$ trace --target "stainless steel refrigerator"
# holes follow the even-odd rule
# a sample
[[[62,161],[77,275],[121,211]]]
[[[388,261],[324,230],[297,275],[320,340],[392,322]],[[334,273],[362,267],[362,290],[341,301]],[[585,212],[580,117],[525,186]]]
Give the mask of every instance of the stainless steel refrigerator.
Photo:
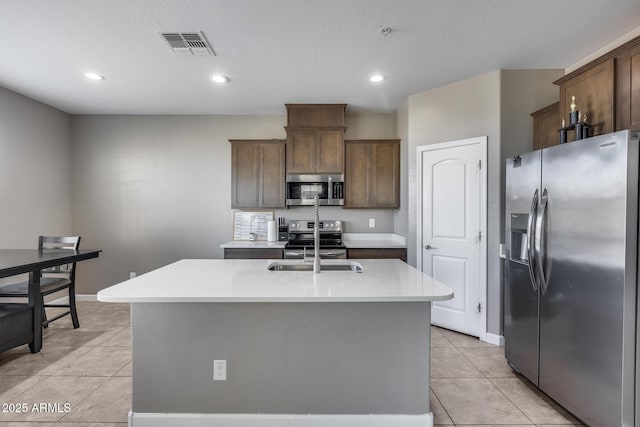
[[[525,153],[506,161],[506,271],[504,328],[505,354],[510,365],[564,407],[590,426],[634,426],[636,371],[636,326],[638,249],[638,142],[627,130]]]

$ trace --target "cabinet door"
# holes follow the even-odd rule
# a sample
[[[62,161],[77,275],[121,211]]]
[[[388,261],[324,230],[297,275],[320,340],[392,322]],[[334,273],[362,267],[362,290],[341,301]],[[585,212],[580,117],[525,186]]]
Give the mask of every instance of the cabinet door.
[[[260,200],[259,207],[264,208],[285,208],[285,143],[264,143],[260,145],[260,175],[261,179],[260,188]]]
[[[370,199],[372,207],[381,208],[399,208],[400,201],[399,192],[400,145],[398,141],[390,141],[388,142],[380,142],[372,144],[371,157],[372,157],[371,164],[373,170],[371,182],[371,195]]]
[[[345,143],[345,208],[398,208],[400,203],[400,140],[352,140]]]
[[[232,196],[231,207],[238,209],[259,207],[259,146],[255,144],[245,143],[232,143]]]
[[[620,54],[616,59],[616,130],[630,129],[633,131],[640,131],[640,39],[635,45]]]
[[[370,189],[371,173],[370,160],[371,144],[358,142],[350,142],[345,145],[345,201],[344,208],[365,208],[370,207]]]
[[[614,102],[615,92],[614,57],[566,80],[560,79],[560,107],[561,117],[565,118],[566,123],[569,124],[569,114],[572,95],[576,97],[577,108],[584,117],[586,113],[588,123],[592,125],[594,135],[612,132],[614,128]],[[568,142],[576,139],[569,133]]]
[[[286,157],[287,167],[287,173],[315,173],[316,152],[315,143],[315,132],[308,130],[295,130],[289,129],[287,132],[288,137],[287,142],[287,153]]]
[[[285,140],[231,140],[232,148],[232,193],[231,207],[236,209],[259,208],[277,208],[285,206]]]
[[[407,250],[403,248],[357,248],[353,249],[347,249],[347,258],[352,259],[381,259],[396,258],[400,259],[405,262],[407,261]]]
[[[559,144],[560,143],[559,130],[561,126],[561,119],[559,111],[559,101],[531,114],[533,121],[533,149],[536,150]]]
[[[232,248],[224,248],[224,259],[283,259],[283,249],[266,249]]]
[[[344,166],[344,132],[341,130],[317,130],[315,139],[316,143],[316,167],[315,172],[325,174],[342,174]]]
[[[640,131],[640,47],[637,53],[631,57],[631,66],[630,73],[631,77],[630,82],[631,82],[630,95],[630,116],[631,118],[629,127],[634,131]]]

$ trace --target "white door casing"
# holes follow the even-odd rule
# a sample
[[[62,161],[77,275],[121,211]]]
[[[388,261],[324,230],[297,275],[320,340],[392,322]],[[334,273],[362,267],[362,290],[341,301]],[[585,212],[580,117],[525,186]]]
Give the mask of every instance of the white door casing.
[[[432,303],[432,324],[465,333],[486,340],[486,223],[487,201],[486,182],[487,136],[417,147],[417,268],[454,289],[453,300]]]

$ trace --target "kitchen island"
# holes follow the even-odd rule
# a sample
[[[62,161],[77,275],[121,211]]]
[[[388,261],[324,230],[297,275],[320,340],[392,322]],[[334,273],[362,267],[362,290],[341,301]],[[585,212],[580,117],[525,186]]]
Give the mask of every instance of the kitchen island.
[[[204,425],[245,426],[432,426],[433,422],[429,401],[430,301],[452,299],[452,290],[399,260],[358,260],[363,271],[325,271],[317,274],[307,271],[269,271],[268,266],[275,262],[301,264],[297,261],[267,260],[182,260],[98,292],[98,300],[106,302],[130,302],[132,307],[133,395],[129,423],[133,426]],[[324,264],[350,263],[346,261],[323,261]],[[214,364],[218,376],[225,380],[214,380]],[[213,361],[226,361],[225,369]]]

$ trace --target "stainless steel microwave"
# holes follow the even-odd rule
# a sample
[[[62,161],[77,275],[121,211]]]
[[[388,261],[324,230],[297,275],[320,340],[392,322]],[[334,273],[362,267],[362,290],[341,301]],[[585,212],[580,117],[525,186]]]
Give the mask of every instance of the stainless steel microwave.
[[[297,174],[287,174],[286,179],[286,187],[287,193],[286,206],[297,206],[314,205],[314,196],[318,195],[320,205],[339,206],[344,205],[344,176],[339,174],[327,175]]]

